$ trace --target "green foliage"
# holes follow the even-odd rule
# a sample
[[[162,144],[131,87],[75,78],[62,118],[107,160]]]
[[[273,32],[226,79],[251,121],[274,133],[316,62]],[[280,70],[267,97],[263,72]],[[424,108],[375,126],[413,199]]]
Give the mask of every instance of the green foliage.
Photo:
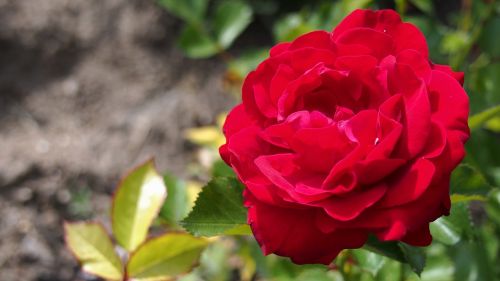
[[[166,223],[171,226],[176,226],[178,222],[186,216],[189,211],[189,202],[186,183],[185,181],[176,178],[172,175],[168,174],[164,176],[164,181],[166,185],[168,195],[160,211],[159,217]]]
[[[483,111],[477,114],[472,116],[469,120],[469,127],[473,130],[478,128],[485,123],[491,119],[500,117],[500,105],[498,105]]]
[[[403,252],[401,248],[398,243],[399,242],[382,242],[376,239],[376,237],[370,236],[364,248],[370,251],[390,258],[396,260],[400,262],[404,262],[405,261],[405,257]]]
[[[453,171],[450,186],[452,195],[458,194],[463,195],[476,195],[485,196],[492,188],[482,174],[473,166],[469,164],[461,164]]]
[[[431,0],[410,0],[411,4],[415,5],[418,9],[427,14],[432,15],[434,11],[434,9],[433,4]]]
[[[217,53],[219,50],[217,43],[211,38],[203,28],[197,25],[186,25],[183,30],[181,35],[179,39],[179,45],[183,50],[188,57],[193,58],[204,58],[209,57]]]
[[[201,253],[208,244],[206,240],[193,237],[187,234],[177,233],[172,233],[151,239],[145,243],[133,253],[127,265],[127,272],[130,279],[140,281],[152,281],[169,280],[180,274],[187,272],[194,267]]]
[[[419,247],[413,247],[405,243],[399,242],[401,243],[398,243],[403,253],[407,263],[409,264],[411,268],[416,274],[420,276],[425,266],[426,260],[426,255],[424,249]]]
[[[172,0],[159,0],[159,3],[176,16],[182,19],[186,24],[179,38],[179,46],[189,58],[206,58],[223,52],[232,45],[234,41],[246,28],[251,23],[253,15],[253,10],[248,4],[242,1],[230,0],[218,1],[215,11],[206,11],[210,0],[188,0],[184,1]]]
[[[432,235],[435,240],[439,241],[444,244],[449,245],[453,245],[459,242],[461,238],[460,234],[460,230],[446,218],[442,217],[433,222],[430,226],[430,230]]]
[[[159,0],[159,3],[165,7],[173,14],[189,23],[194,25],[198,25],[202,22],[200,20],[205,16],[207,6],[209,1],[207,0],[184,0],[180,1],[176,0]]]
[[[387,260],[386,258],[373,252],[368,251],[364,249],[358,249],[352,251],[353,255],[358,263],[358,265],[362,270],[370,273],[373,277],[377,276],[378,272],[382,269]]]
[[[219,5],[214,17],[213,26],[214,34],[217,39],[219,45],[224,49],[228,48],[233,42],[244,30],[250,23],[252,19],[253,11],[248,5],[241,1],[227,0]]]
[[[268,55],[269,43],[230,50],[233,44],[254,19],[254,33],[273,42],[289,41],[306,32],[318,29],[329,31],[351,11],[357,8],[396,8],[404,18],[418,26],[427,38],[432,62],[452,65],[455,70],[465,72],[465,88],[470,98],[471,110],[470,126],[472,134],[467,144],[466,164],[462,164],[453,172],[450,192],[452,204],[450,215],[438,219],[429,226],[434,239],[432,246],[419,248],[396,242],[383,243],[371,237],[364,249],[346,250],[336,260],[332,270],[316,266],[296,266],[286,259],[272,255],[264,258],[254,239],[241,234],[252,234],[246,222],[246,211],[242,203],[242,186],[234,177],[234,173],[221,161],[216,161],[210,171],[216,179],[203,188],[192,212],[188,214],[189,198],[184,182],[169,176],[165,176],[169,196],[161,208],[160,217],[171,229],[181,225],[188,231],[198,236],[207,236],[240,234],[217,239],[203,254],[198,268],[179,280],[232,280],[237,272],[242,280],[358,280],[366,281],[415,280],[439,281],[456,280],[500,280],[500,269],[496,264],[500,258],[500,191],[495,186],[500,186],[500,147],[497,140],[500,127],[500,66],[499,58],[500,8],[498,1],[456,1],[457,7],[450,1],[416,0],[376,1],[366,0],[271,1],[257,0],[159,0],[159,3],[185,23],[179,38],[179,45],[189,58],[205,58],[220,54],[227,63],[229,81],[239,91],[244,77]],[[182,234],[178,241],[173,233],[142,243],[162,201],[155,199],[139,224],[131,223],[139,212],[136,207],[141,198],[148,198],[142,192],[145,174],[159,181],[161,176],[147,168],[152,173],[140,172],[131,185],[125,179],[120,190],[130,190],[125,197],[117,190],[116,203],[120,211],[113,211],[113,229],[118,242],[129,250],[136,249],[127,266],[129,276],[141,280],[158,280],[143,266],[155,262],[166,265],[157,268],[165,276],[170,277],[189,270],[205,246],[200,245],[191,256],[187,241],[205,241]],[[123,267],[114,253],[112,245],[104,230],[75,230],[67,224],[67,242],[71,249],[81,244],[84,250],[73,250],[87,271],[112,280],[122,279]],[[200,129],[190,139],[214,149],[223,141],[217,127]],[[85,267],[86,254],[92,255],[93,267]],[[168,248],[172,251],[151,251],[156,248]],[[179,272],[167,271],[174,268]]]
[[[290,14],[283,18],[275,24],[274,29],[274,36],[278,42],[285,42],[290,41],[305,33],[309,32],[314,30],[314,26],[307,20],[311,18],[304,14]]]
[[[489,215],[490,218],[495,221],[497,225],[500,225],[500,190],[498,189],[493,189],[489,195],[488,202],[486,206],[486,210]]]
[[[123,276],[123,266],[121,261],[115,252],[113,245],[103,226],[96,223],[85,223],[65,223],[64,227],[66,244],[75,256],[81,263],[83,270],[109,280],[122,280]]]
[[[491,36],[494,34],[500,34],[500,16],[496,16],[488,21],[485,25],[478,42],[484,52],[489,55],[493,57],[500,57],[500,48],[498,47],[500,44],[500,36]]]
[[[151,224],[156,217],[166,197],[166,188],[161,176],[156,170],[151,160],[131,171],[121,182],[118,187],[114,196],[112,211],[112,224],[115,237],[119,244],[127,250],[132,251],[136,249],[146,238],[148,230]]]
[[[186,233],[165,233],[152,239],[146,240],[148,229],[158,213],[167,193],[163,179],[155,169],[153,161],[150,160],[131,171],[123,178],[118,186],[113,200],[112,221],[114,237],[126,252],[125,267],[115,251],[113,244],[101,224],[81,222],[64,224],[66,245],[81,263],[83,270],[108,280],[119,281],[124,280],[151,281],[170,280],[189,271],[197,264],[202,252],[208,244],[207,240],[194,237]],[[172,185],[172,190],[173,198],[167,202],[178,207],[187,208],[186,195],[181,193],[186,191],[176,180],[170,177],[166,177],[167,182]],[[182,209],[178,211],[164,206],[162,210],[166,220],[174,221],[183,216]]]
[[[246,222],[246,210],[243,205],[242,193],[243,189],[242,185],[235,178],[216,178],[209,183],[204,187],[195,203],[195,207],[191,212],[180,224],[189,232],[197,236],[213,236],[226,233],[235,234],[249,234],[248,227],[245,226]]]

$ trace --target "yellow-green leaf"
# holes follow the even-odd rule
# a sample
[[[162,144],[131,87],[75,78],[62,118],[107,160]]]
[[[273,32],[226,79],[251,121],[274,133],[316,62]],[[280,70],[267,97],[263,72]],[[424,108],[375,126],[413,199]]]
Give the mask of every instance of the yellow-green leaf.
[[[187,130],[185,134],[187,139],[192,142],[201,146],[204,146],[217,148],[221,146],[221,145],[225,143],[225,139],[221,129],[215,126],[205,126],[207,127],[192,128]]]
[[[121,261],[114,250],[113,244],[102,225],[95,223],[85,223],[64,223],[66,245],[80,262],[84,271],[88,272],[108,280],[122,280],[123,276],[123,266]]]
[[[152,281],[169,280],[181,274],[188,272],[197,264],[202,252],[208,244],[208,240],[201,238],[197,238],[185,233],[170,233],[152,239],[143,244],[131,257],[127,266],[127,275],[131,280],[138,281]]]
[[[477,201],[486,201],[487,199],[487,198],[481,195],[470,195],[456,194],[452,194],[451,197],[451,202],[454,203],[460,202]]]
[[[252,235],[252,231],[249,225],[247,224],[240,224],[242,225],[238,225],[233,228],[224,231],[224,234],[229,235]]]
[[[132,171],[122,179],[115,194],[112,211],[112,223],[114,235],[119,244],[127,250],[132,251],[136,249],[146,239],[148,230],[151,224],[156,217],[166,197],[167,191],[162,176],[156,171],[153,161],[151,160]]]
[[[490,119],[499,117],[500,115],[500,105],[497,105],[474,115],[469,118],[469,126],[471,130],[472,130],[476,129],[480,127],[485,123],[489,121]]]

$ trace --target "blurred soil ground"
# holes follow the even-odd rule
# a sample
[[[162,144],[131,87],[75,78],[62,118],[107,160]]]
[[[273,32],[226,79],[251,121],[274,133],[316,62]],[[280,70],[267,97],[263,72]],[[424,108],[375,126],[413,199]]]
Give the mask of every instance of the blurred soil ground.
[[[182,132],[186,128],[213,123],[217,113],[229,108],[234,101],[224,91],[222,84],[224,65],[216,60],[188,60],[174,45],[181,24],[151,0],[0,0],[0,281],[27,280],[92,280],[80,272],[76,263],[63,246],[62,221],[90,218],[95,214],[105,215],[109,207],[109,196],[122,173],[151,156],[155,156],[160,170],[184,176],[186,165],[193,160],[194,147],[184,140]]]

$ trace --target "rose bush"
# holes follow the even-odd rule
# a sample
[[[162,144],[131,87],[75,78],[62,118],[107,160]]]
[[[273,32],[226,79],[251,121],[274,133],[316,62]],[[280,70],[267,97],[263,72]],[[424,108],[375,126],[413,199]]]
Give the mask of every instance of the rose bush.
[[[468,98],[462,87],[464,74],[452,71],[450,67],[430,63],[425,37],[414,25],[402,22],[398,14],[390,10],[356,10],[347,17],[331,32],[317,31],[306,34],[289,43],[281,43],[271,49],[270,56],[248,75],[243,86],[242,103],[230,111],[223,130],[228,142],[220,148],[221,156],[234,170],[245,186],[244,198],[248,213],[248,221],[257,240],[266,254],[273,253],[289,257],[296,263],[330,263],[342,249],[362,247],[369,235],[374,235],[381,241],[398,240],[416,246],[425,246],[431,242],[429,223],[450,211],[449,185],[450,174],[464,156],[464,144],[468,138]]]

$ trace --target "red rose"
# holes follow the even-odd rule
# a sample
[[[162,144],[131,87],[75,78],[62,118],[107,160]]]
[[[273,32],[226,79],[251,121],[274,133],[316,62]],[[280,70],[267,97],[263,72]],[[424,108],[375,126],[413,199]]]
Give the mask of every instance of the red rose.
[[[463,74],[451,71],[451,67],[430,63],[425,37],[414,25],[402,22],[398,14],[390,10],[375,11],[357,10],[342,21],[333,32],[317,31],[306,34],[289,43],[278,44],[271,49],[269,58],[262,62],[246,79],[243,86],[243,102],[230,112],[223,129],[228,142],[220,148],[221,156],[235,171],[245,186],[245,205],[248,209],[248,222],[264,252],[287,256],[297,263],[330,263],[342,249],[361,247],[371,233],[381,241],[398,240],[416,246],[425,246],[432,242],[428,224],[443,215],[448,215],[450,207],[449,186],[450,174],[464,156],[464,144],[468,137],[468,98],[462,87]]]

